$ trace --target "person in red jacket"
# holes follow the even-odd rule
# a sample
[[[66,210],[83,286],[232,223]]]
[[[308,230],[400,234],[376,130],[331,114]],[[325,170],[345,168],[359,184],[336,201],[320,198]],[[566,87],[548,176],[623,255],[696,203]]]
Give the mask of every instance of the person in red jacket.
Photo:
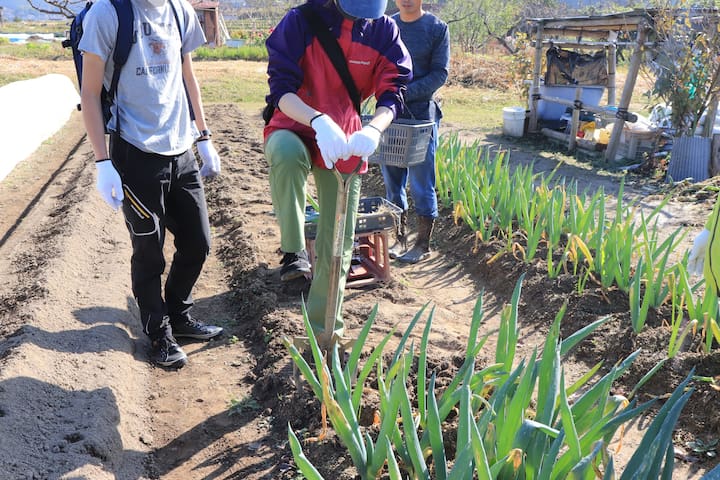
[[[333,239],[336,204],[337,180],[332,169],[336,168],[346,178],[361,163],[359,173],[367,172],[367,158],[378,146],[381,134],[401,110],[403,90],[412,76],[412,63],[394,21],[384,15],[387,0],[309,0],[307,4],[336,38],[345,57],[350,74],[362,99],[375,95],[376,107],[372,120],[364,126],[344,83],[301,11],[296,8],[289,10],[266,41],[269,56],[268,71],[269,94],[265,100],[275,109],[264,130],[264,153],[270,167],[270,183],[273,206],[280,228],[282,257],[281,280],[288,281],[310,273],[310,264],[306,251],[304,231],[307,182],[309,174],[313,174],[320,208],[315,245],[317,259],[307,303],[308,316],[316,334],[323,332],[328,288]],[[350,266],[361,183],[360,176],[355,176],[348,185],[348,201],[335,326],[335,333],[342,337],[344,327],[341,312],[345,281]]]

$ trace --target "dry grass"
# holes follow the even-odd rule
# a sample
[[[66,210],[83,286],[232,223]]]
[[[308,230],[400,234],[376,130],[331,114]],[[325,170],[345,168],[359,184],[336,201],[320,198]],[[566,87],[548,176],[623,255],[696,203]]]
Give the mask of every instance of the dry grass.
[[[478,88],[499,89],[506,89],[513,81],[512,65],[508,57],[483,55],[464,54],[457,52],[453,52],[450,64],[450,74],[446,86],[461,86]]]
[[[74,65],[71,59],[56,60],[52,60],[29,58],[21,58],[5,55],[0,55],[0,85],[14,81],[28,79],[52,73],[57,73],[69,76],[72,80],[76,79]]]

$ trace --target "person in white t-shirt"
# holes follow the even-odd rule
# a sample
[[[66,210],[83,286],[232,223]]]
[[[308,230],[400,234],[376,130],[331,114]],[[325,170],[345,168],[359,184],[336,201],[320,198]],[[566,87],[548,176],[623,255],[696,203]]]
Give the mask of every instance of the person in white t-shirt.
[[[127,62],[121,69],[111,120],[104,125],[100,96],[103,84],[109,88],[114,68],[112,56],[116,43],[118,19],[115,9],[109,0],[98,0],[85,16],[80,49],[83,53],[83,69],[81,95],[83,118],[97,166],[97,188],[103,199],[115,210],[121,206],[132,241],[131,276],[133,293],[138,304],[144,332],[151,340],[150,360],[159,366],[179,368],[186,364],[187,358],[174,337],[208,339],[221,335],[223,328],[204,324],[192,318],[190,312],[193,302],[191,292],[210,250],[210,230],[202,179],[220,174],[220,159],[210,139],[211,133],[206,123],[199,87],[193,68],[190,52],[206,42],[199,21],[191,5],[185,0],[131,0],[134,15],[133,42]],[[166,264],[163,252],[164,241],[168,230],[173,234],[176,248],[163,290],[161,278]],[[203,164],[200,170],[191,146],[195,142]],[[106,143],[105,128],[110,132],[109,147]]]

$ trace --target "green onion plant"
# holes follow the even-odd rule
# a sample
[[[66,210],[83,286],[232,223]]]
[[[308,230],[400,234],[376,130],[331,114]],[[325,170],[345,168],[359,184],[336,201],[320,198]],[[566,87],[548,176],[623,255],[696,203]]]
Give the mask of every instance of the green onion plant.
[[[531,354],[529,359],[517,359],[515,354],[519,335],[518,307],[523,278],[517,284],[509,304],[502,309],[493,364],[478,365],[476,359],[491,334],[479,336],[483,314],[482,295],[474,308],[463,363],[443,391],[437,388],[435,372],[427,371],[427,354],[434,309],[429,310],[419,347],[411,339],[411,332],[424,316],[427,305],[412,319],[393,354],[380,354],[387,345],[388,335],[372,350],[361,368],[359,360],[376,313],[377,306],[362,329],[346,363],[343,367],[336,347],[327,361],[319,349],[306,315],[304,320],[315,365],[315,372],[289,340],[285,342],[293,359],[317,397],[326,407],[330,421],[340,441],[347,449],[360,478],[452,479],[577,479],[617,478],[613,453],[607,446],[625,424],[645,412],[654,404],[652,400],[639,405],[634,400],[611,394],[613,382],[626,372],[639,353],[635,352],[592,383],[599,373],[600,363],[568,387],[561,358],[608,319],[604,318],[560,340],[560,326],[566,305],[558,312],[542,347]],[[620,478],[670,478],[673,464],[671,430],[692,389],[686,389],[689,377],[675,391],[659,411],[643,439],[642,446],[634,455]],[[370,369],[375,372],[379,395],[380,425],[366,430],[356,422],[361,402],[355,402],[357,392],[362,392]],[[322,478],[315,467],[308,462],[293,431],[289,427],[289,440],[298,469],[308,478]],[[646,382],[661,366],[657,366],[641,380]],[[409,374],[416,364],[417,377],[413,382]],[[448,449],[448,438],[455,438],[455,448]]]

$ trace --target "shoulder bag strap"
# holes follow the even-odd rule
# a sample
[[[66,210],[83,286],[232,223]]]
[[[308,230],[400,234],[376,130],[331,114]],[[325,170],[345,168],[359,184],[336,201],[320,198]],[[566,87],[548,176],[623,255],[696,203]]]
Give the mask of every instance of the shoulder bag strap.
[[[349,71],[344,54],[340,46],[328,27],[312,8],[306,3],[296,8],[302,13],[343,81],[357,113],[360,114],[361,110],[360,106],[361,100],[361,96]]]

